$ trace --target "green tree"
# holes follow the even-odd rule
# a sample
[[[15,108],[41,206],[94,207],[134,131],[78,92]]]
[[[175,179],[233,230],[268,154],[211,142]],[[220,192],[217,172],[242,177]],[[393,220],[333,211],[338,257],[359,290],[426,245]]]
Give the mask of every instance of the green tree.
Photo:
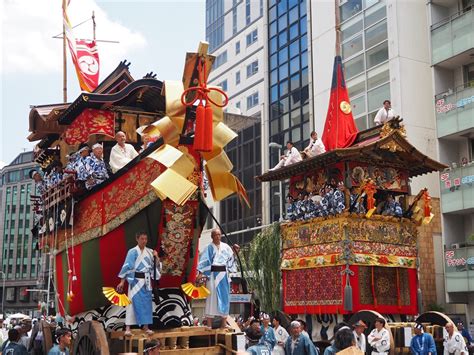
[[[261,310],[269,313],[274,312],[280,309],[281,269],[280,271],[281,257],[281,250],[280,246],[281,242],[280,229],[279,223],[274,223],[257,234],[252,241],[246,251],[245,263],[246,265],[245,269],[246,279],[251,289],[260,301]]]

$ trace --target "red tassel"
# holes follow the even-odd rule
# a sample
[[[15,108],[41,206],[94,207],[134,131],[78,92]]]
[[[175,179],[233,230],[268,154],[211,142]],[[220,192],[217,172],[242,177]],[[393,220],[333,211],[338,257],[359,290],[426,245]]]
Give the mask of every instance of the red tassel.
[[[213,147],[213,110],[210,104],[208,103],[205,108],[204,132],[204,138],[203,147],[202,151],[207,152],[211,152]]]
[[[196,110],[195,129],[194,140],[194,144],[193,146],[195,151],[203,151],[205,138],[205,109],[201,102],[197,107]]]

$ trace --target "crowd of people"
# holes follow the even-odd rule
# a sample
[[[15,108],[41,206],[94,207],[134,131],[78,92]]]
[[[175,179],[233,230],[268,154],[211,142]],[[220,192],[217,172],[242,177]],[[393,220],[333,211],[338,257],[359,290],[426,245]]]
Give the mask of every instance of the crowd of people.
[[[8,328],[1,319],[0,322],[0,336],[1,354],[18,355],[40,355],[44,354],[43,347],[44,337],[38,319],[25,319],[14,324],[10,324]],[[72,331],[64,326],[64,319],[58,315],[55,317],[42,317],[45,322],[51,327],[53,334],[53,340],[55,342],[52,348],[48,351],[48,355],[69,355],[69,350],[71,346],[72,338]]]
[[[355,187],[350,188],[348,204],[346,200],[346,193],[347,189],[342,181],[336,184],[326,184],[317,194],[316,191],[308,193],[304,191],[300,192],[297,199],[288,193],[287,200],[288,205],[286,213],[286,220],[290,221],[307,220],[316,217],[321,217],[334,216],[340,214],[345,211],[352,213],[364,214],[367,212],[366,203],[366,195],[359,193]],[[377,200],[376,209],[375,213],[381,215],[402,217],[403,211],[401,205],[391,193],[379,193],[380,197]]]
[[[259,320],[250,317],[245,323],[240,316],[236,321],[246,336],[246,352],[255,355],[263,354],[286,355],[320,355],[320,350],[313,343],[310,336],[306,331],[306,323],[301,320],[295,320],[291,322],[287,330],[281,324],[281,318],[277,315],[273,317],[271,323],[269,315],[261,312]],[[352,352],[364,354],[369,353],[373,355],[388,355],[392,345],[390,331],[386,327],[386,321],[382,318],[375,318],[374,323],[374,329],[368,332],[368,327],[361,319],[351,325],[345,322],[341,322],[334,327],[334,334],[329,345],[322,351],[323,355],[334,355],[350,347],[359,350]],[[450,354],[469,355],[466,343],[470,344],[472,340],[468,332],[462,332],[463,328],[462,323],[458,323],[457,330],[453,323],[446,323],[443,342],[444,354]],[[425,333],[423,324],[417,322],[413,329],[413,336],[410,342],[410,350],[413,355],[436,355],[437,351],[433,335]]]

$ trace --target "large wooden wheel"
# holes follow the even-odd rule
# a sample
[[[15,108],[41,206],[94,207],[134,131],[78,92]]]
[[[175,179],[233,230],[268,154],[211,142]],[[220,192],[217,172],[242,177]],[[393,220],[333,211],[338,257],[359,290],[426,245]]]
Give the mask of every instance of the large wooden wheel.
[[[42,331],[43,336],[43,340],[42,345],[44,355],[45,354],[47,354],[54,344],[54,333],[55,327],[53,326],[49,323],[43,320],[41,320],[39,324],[39,331]]]
[[[73,355],[110,355],[106,334],[102,324],[96,321],[87,321],[89,322],[82,323],[79,327],[77,336],[74,342]]]

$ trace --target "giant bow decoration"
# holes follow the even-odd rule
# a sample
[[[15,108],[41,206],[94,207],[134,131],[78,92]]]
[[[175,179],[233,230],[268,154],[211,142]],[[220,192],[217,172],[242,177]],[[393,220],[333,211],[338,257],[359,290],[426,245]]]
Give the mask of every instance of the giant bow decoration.
[[[207,77],[209,73],[206,69],[212,62],[206,54],[208,48],[201,43],[198,53],[188,54],[183,81],[165,81],[163,87],[166,103],[166,116],[153,123],[150,129],[162,136],[165,144],[149,156],[169,168],[154,180],[151,184],[160,199],[169,198],[179,205],[183,205],[196,190],[197,186],[187,179],[194,171],[195,163],[191,154],[187,154],[186,147],[179,146],[179,138],[185,123],[186,108],[197,103],[193,148],[206,162],[205,169],[209,184],[214,200],[220,201],[234,193],[250,207],[250,204],[245,189],[237,177],[231,173],[233,166],[223,149],[228,143],[237,137],[236,133],[223,123],[223,107],[227,105],[228,99],[225,93],[219,87],[207,87]],[[198,85],[186,87],[191,83],[188,69],[195,64],[197,59]],[[188,101],[189,96],[194,99]]]

